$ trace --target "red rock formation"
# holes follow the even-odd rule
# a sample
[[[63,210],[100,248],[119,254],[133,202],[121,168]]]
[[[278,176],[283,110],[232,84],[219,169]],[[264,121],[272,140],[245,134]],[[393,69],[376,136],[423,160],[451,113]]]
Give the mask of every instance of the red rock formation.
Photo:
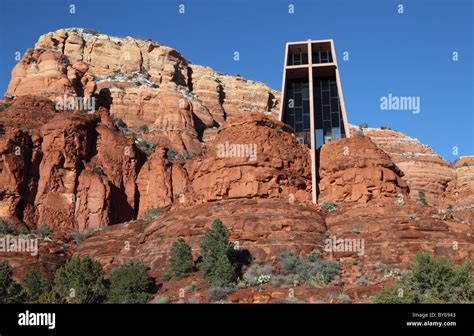
[[[0,137],[0,217],[9,217],[20,216],[22,211],[23,199],[28,180],[28,171],[32,153],[32,145],[28,134],[20,130],[13,128],[7,128],[4,135]]]
[[[407,186],[404,180],[400,177],[401,173],[391,160],[389,156],[375,146],[368,137],[360,138],[354,137],[334,141],[322,146],[320,153],[320,164],[319,169],[320,181],[319,185],[320,193],[319,201],[354,202],[365,203],[373,199],[378,199],[386,197],[395,197],[407,194]]]
[[[278,93],[262,83],[247,80],[243,78],[221,75],[206,67],[192,65],[176,50],[153,42],[129,38],[117,38],[81,29],[64,29],[41,36],[33,49],[27,51],[12,73],[12,79],[7,90],[7,96],[19,96],[27,94],[43,95],[52,99],[65,96],[84,97],[97,96],[100,104],[109,108],[114,117],[123,119],[129,127],[137,129],[145,124],[150,129],[147,139],[180,152],[198,153],[201,149],[200,139],[205,131],[219,125],[226,119],[232,117],[239,117],[245,112],[278,113]]]
[[[448,183],[454,178],[452,168],[449,162],[443,159],[428,147],[417,140],[398,132],[390,130],[370,129],[365,129],[364,132],[376,145],[388,154],[393,161],[404,174],[404,178],[409,186],[411,197],[417,199],[420,191],[424,193],[428,203],[444,206],[444,201],[445,193]]]

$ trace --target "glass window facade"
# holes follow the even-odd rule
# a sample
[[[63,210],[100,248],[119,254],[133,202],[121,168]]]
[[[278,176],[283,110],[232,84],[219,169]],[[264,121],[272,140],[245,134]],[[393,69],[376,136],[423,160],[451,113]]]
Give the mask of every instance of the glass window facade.
[[[315,128],[316,148],[328,142],[345,136],[345,131],[344,126],[335,77],[327,78],[315,78],[313,91],[314,97]],[[293,127],[296,137],[303,139],[305,144],[310,146],[310,136],[311,128],[310,121],[309,86],[307,81],[297,80],[293,80],[288,82],[286,90],[285,105],[284,122]]]
[[[325,143],[345,136],[345,130],[340,105],[337,84],[334,76],[327,78],[314,78],[314,98],[315,120],[315,126],[316,148],[318,148]]]
[[[309,92],[309,85],[307,81],[297,80],[288,82],[286,91],[285,108],[285,123],[286,123],[293,127],[297,137],[303,138],[306,145],[310,146],[310,115]]]

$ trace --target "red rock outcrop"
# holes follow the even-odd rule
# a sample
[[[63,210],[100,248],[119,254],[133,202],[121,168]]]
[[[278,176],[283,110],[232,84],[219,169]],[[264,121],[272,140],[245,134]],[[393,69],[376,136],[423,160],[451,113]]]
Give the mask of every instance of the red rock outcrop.
[[[406,182],[400,177],[401,173],[387,154],[375,146],[368,137],[360,138],[355,137],[351,138],[341,139],[323,145],[320,151],[320,164],[319,169],[320,181],[319,185],[320,193],[319,201],[354,202],[365,203],[373,199],[378,199],[386,197],[397,197],[401,195],[406,195],[408,191]]]
[[[20,216],[22,211],[22,201],[27,187],[29,166],[31,160],[32,150],[31,140],[28,134],[15,128],[7,128],[4,135],[0,137],[0,217],[9,217]]]
[[[166,156],[166,151],[160,148],[145,164],[141,171],[137,182],[140,195],[140,205],[139,216],[143,215],[147,209],[154,207],[165,207],[175,203],[186,205],[227,199],[248,198],[284,198],[302,202],[309,202],[311,190],[311,173],[308,149],[296,141],[289,128],[282,123],[273,120],[258,113],[251,113],[238,120],[232,120],[223,124],[214,140],[209,142],[204,156],[198,156],[191,160],[169,162]]]
[[[436,205],[445,206],[444,198],[447,196],[446,191],[447,185],[454,177],[453,170],[451,164],[432,151],[429,147],[419,142],[418,140],[392,130],[370,129],[364,129],[363,132],[367,136],[380,148],[389,155],[393,161],[403,173],[409,187],[412,198],[418,198],[418,194],[421,190],[425,195],[427,202]]]

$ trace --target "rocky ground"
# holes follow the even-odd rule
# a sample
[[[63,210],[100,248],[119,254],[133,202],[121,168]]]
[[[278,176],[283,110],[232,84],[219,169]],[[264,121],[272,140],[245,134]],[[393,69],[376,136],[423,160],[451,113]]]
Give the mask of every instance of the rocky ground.
[[[0,217],[7,219],[16,227],[27,226],[32,233],[43,224],[54,229],[50,239],[41,240],[39,254],[0,252],[0,259],[8,259],[13,266],[15,279],[20,279],[34,266],[49,276],[71,256],[88,255],[101,262],[108,275],[112,267],[136,258],[147,264],[158,285],[155,302],[207,302],[209,286],[196,275],[185,279],[161,280],[168,267],[169,248],[176,237],[185,237],[198,258],[200,240],[215,218],[219,218],[231,231],[231,240],[250,253],[257,263],[279,269],[278,252],[293,251],[302,258],[312,251],[320,251],[324,260],[336,260],[342,265],[338,278],[327,286],[312,288],[308,286],[268,283],[235,289],[225,300],[231,302],[368,302],[373,294],[395,281],[397,274],[407,268],[410,258],[420,249],[461,262],[473,258],[474,184],[474,157],[462,157],[452,165],[415,139],[395,131],[384,129],[353,129],[351,138],[337,140],[323,146],[319,153],[320,202],[336,202],[337,208],[329,209],[311,204],[311,175],[309,150],[297,142],[291,128],[276,120],[280,94],[261,83],[218,73],[210,68],[191,64],[177,51],[154,42],[128,38],[116,38],[79,29],[66,29],[40,36],[34,49],[29,49],[14,69],[0,114]],[[57,108],[57,98],[65,96],[97,98],[97,106],[92,113]],[[325,251],[326,238],[364,239],[364,253]],[[256,157],[223,157],[218,151],[226,144],[255,144]],[[149,209],[160,209],[160,214],[150,219]],[[426,205],[419,202],[419,191],[426,195]],[[73,239],[80,233],[85,240]]]

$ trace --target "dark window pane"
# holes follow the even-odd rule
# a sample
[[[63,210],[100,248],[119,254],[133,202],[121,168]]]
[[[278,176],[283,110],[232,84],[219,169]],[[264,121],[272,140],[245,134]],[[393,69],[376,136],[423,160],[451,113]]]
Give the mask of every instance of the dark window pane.
[[[324,106],[322,107],[323,111],[323,120],[330,120],[330,111],[329,106]]]
[[[305,115],[303,118],[304,129],[306,130],[310,130],[310,117],[309,115]]]
[[[309,89],[306,87],[307,88],[303,87],[302,92],[302,96],[304,99],[308,99],[309,97]]]
[[[316,52],[314,54],[313,52],[312,59],[313,57],[312,62],[315,63],[320,63],[319,54],[320,53]]]
[[[310,111],[309,106],[309,100],[303,100],[303,113],[305,114],[309,114]]]
[[[296,123],[295,126],[295,130],[296,132],[300,132],[303,131],[303,127],[302,123]]]
[[[295,92],[300,92],[301,90],[301,82],[295,82],[294,84],[294,88]]]
[[[300,93],[296,93],[295,96],[295,106],[299,107],[302,106],[302,94]]]
[[[337,85],[336,84],[332,84],[331,83],[330,88],[331,97],[338,97]]]
[[[297,122],[301,122],[302,120],[302,108],[295,108],[295,121]]]
[[[319,107],[315,112],[315,128],[321,128],[321,130],[323,126],[322,119],[321,109]]]
[[[302,57],[302,64],[308,64],[308,56],[307,54],[303,54]]]
[[[329,97],[329,92],[324,92],[323,90],[322,95],[322,104],[325,105],[329,105],[330,102]]]
[[[331,123],[332,127],[339,127],[339,113],[332,113],[331,118]]]
[[[325,90],[329,89],[329,81],[327,80],[321,80],[321,85],[323,90]]]
[[[331,101],[331,112],[338,112],[339,110],[339,100],[336,98],[332,98]]]

